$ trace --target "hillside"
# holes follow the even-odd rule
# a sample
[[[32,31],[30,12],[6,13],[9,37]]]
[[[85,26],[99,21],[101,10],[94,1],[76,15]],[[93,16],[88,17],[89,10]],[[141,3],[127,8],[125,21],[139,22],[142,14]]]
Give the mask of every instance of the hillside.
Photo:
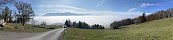
[[[16,23],[7,23],[7,24],[3,26],[5,27],[0,27],[0,31],[5,31],[18,32],[45,32],[56,29],[61,28],[61,26],[48,25],[42,26],[38,26],[38,25],[34,27],[32,26],[34,25],[29,24],[25,24],[25,26],[20,25],[22,24]]]
[[[173,18],[164,18],[166,19],[157,20],[153,21],[140,24],[136,25],[136,24],[125,26],[124,25],[122,29],[119,29],[114,30],[106,29],[100,30],[96,29],[85,29],[71,28],[67,29],[67,32],[66,32],[64,37],[62,38],[65,40],[169,40],[173,39]]]

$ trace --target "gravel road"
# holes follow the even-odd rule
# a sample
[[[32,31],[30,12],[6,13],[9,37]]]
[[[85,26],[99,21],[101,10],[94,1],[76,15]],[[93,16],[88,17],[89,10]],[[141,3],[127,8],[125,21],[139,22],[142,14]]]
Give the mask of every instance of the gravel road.
[[[10,32],[4,31],[0,31],[0,40],[58,40],[59,36],[60,38],[61,32],[65,31],[63,30],[65,29],[61,28],[59,29],[58,29],[46,32],[36,33],[29,33],[15,32]]]

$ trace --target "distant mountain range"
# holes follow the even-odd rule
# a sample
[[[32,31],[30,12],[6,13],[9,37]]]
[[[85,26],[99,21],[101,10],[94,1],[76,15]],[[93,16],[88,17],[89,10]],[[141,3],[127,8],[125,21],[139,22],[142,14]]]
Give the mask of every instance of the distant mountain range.
[[[42,15],[45,16],[79,16],[88,15],[92,15],[90,14],[79,14],[67,12],[63,13],[49,13]]]

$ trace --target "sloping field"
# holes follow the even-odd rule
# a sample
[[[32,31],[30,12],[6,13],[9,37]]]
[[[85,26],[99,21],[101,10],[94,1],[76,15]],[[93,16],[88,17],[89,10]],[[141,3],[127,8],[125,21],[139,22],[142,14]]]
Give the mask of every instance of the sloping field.
[[[137,24],[127,26],[123,26],[123,28],[121,29],[112,30],[110,29],[102,29],[104,30],[98,29],[85,29],[71,28],[67,29],[67,32],[65,32],[65,36],[62,38],[65,40],[172,40],[173,38],[173,18],[168,18],[164,19],[158,20],[153,21],[140,24],[136,25]]]

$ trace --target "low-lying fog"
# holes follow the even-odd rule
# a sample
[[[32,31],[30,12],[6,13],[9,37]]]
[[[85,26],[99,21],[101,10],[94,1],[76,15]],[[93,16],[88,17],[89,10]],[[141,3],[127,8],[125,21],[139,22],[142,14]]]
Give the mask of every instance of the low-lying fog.
[[[85,22],[91,25],[96,24],[100,24],[106,27],[107,29],[109,27],[110,23],[111,23],[116,20],[120,20],[121,18],[114,16],[35,16],[34,19],[35,20],[37,21],[36,24],[40,24],[41,22],[45,22],[49,25],[54,24],[65,24],[63,23],[67,20],[72,20],[70,21],[75,22],[76,20],[76,22],[80,21]]]

